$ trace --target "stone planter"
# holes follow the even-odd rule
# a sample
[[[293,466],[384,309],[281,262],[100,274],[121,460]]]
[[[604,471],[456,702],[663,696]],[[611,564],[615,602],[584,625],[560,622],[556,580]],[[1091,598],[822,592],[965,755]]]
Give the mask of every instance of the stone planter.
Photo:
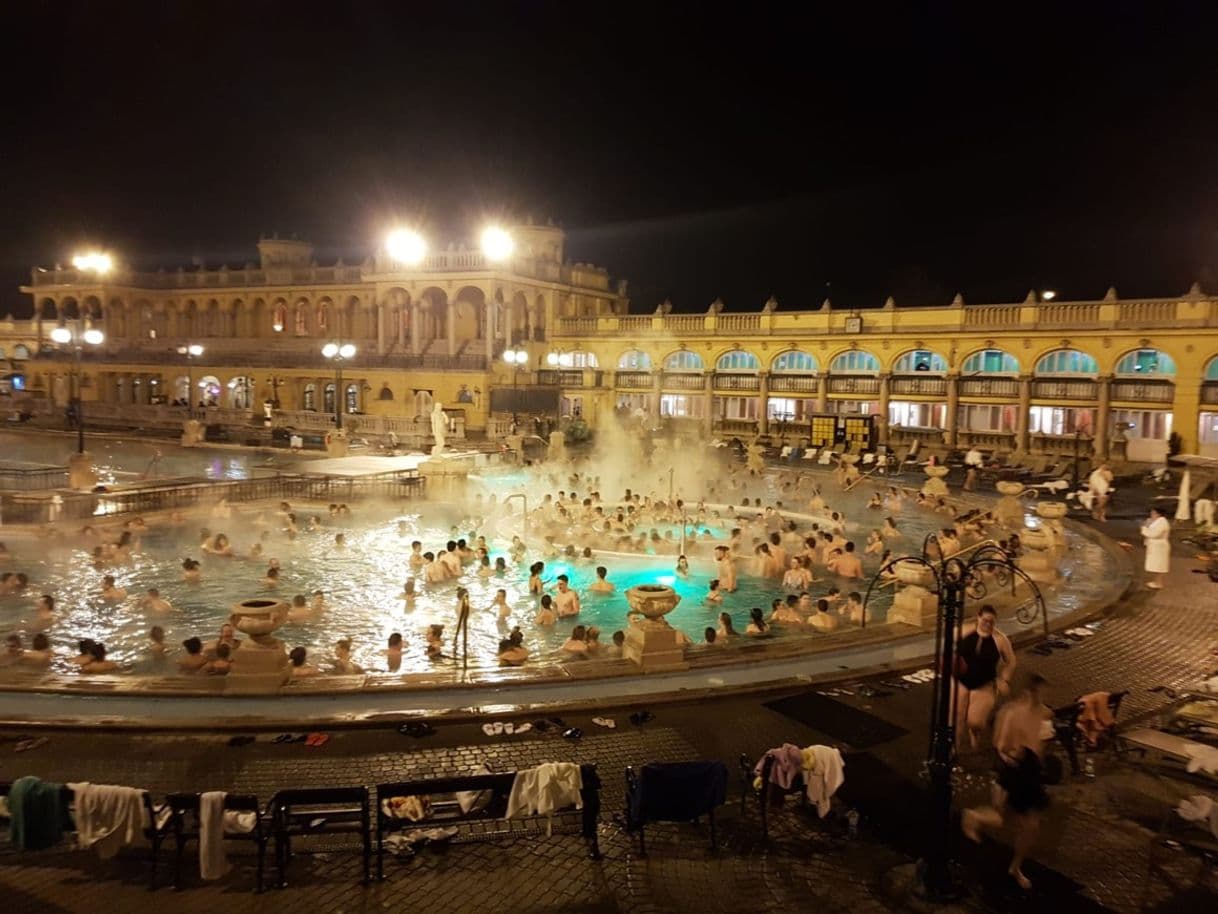
[[[1004,480],[996,483],[996,489],[1002,496],[996,504],[993,510],[994,516],[999,523],[1008,528],[1022,527],[1024,522],[1025,506],[1019,499],[1025,488],[1023,483],[1016,481]]]
[[[285,646],[282,641],[274,637],[274,633],[287,619],[290,606],[285,602],[268,598],[251,598],[233,605],[229,620],[234,628],[248,636],[244,643],[231,655],[232,667],[225,679],[225,692],[237,694],[263,693],[277,691],[290,680],[289,663]]]
[[[680,603],[680,597],[673,588],[661,585],[639,585],[624,592],[630,608],[628,615],[629,623],[623,648],[623,657],[634,662],[645,672],[686,669],[688,665],[684,659],[684,648],[677,638],[677,632],[662,618]]]
[[[922,469],[928,478],[921,490],[923,495],[929,497],[941,497],[948,495],[948,488],[943,479],[950,471],[950,467],[939,465],[927,465]]]

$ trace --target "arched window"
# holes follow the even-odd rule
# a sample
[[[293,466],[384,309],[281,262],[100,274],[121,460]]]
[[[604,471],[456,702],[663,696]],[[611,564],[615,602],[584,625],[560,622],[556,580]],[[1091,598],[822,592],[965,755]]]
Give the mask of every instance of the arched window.
[[[798,350],[789,350],[778,355],[773,361],[771,367],[772,372],[777,373],[815,374],[817,370],[817,361],[811,354]]]
[[[246,409],[250,408],[253,393],[254,383],[252,378],[241,376],[231,379],[228,383],[230,406],[236,409]]]
[[[304,411],[316,411],[316,384],[310,383],[303,388],[302,407]]]
[[[1098,375],[1098,365],[1094,357],[1080,351],[1072,349],[1061,349],[1049,353],[1039,359],[1036,365],[1034,374],[1038,376],[1070,375],[1075,376],[1081,375],[1094,376]]]
[[[1205,381],[1218,381],[1218,357],[1214,357],[1208,362],[1204,378]]]
[[[1121,357],[1116,364],[1115,372],[1116,376],[1139,377],[1155,376],[1164,377],[1173,377],[1176,373],[1176,366],[1174,360],[1167,354],[1161,351],[1153,349],[1140,349],[1128,353]]]
[[[646,353],[639,350],[629,350],[621,354],[616,365],[618,370],[643,371],[651,370],[652,366],[652,362],[650,356]]]
[[[30,356],[29,349],[23,344],[18,344],[14,347],[13,354],[13,360],[27,360]]]
[[[920,349],[907,352],[898,358],[894,366],[894,373],[901,374],[929,373],[938,374],[945,374],[948,366],[942,356],[935,352],[928,350]]]
[[[684,349],[672,353],[665,358],[663,365],[664,370],[677,372],[690,371],[701,371],[703,367],[703,359],[697,354]]]
[[[359,412],[359,402],[360,388],[359,384],[352,383],[346,386],[345,395],[345,408],[347,413],[355,414]]]
[[[329,318],[330,312],[330,308],[328,304],[323,304],[318,308],[317,315],[317,326],[319,333],[324,333],[328,332],[330,322]]]
[[[962,372],[965,376],[978,375],[1019,375],[1020,368],[1018,360],[1008,352],[998,349],[984,349],[972,354],[965,359],[962,366]]]
[[[307,335],[308,331],[307,310],[305,304],[301,303],[295,307],[295,322],[294,331],[295,335],[300,336]]]
[[[739,350],[732,350],[719,357],[716,364],[716,371],[725,372],[754,372],[760,370],[760,364],[758,358],[750,352]]]
[[[335,383],[328,383],[324,385],[323,396],[323,411],[327,413],[333,413],[335,410],[336,399],[335,398]]]
[[[850,350],[840,354],[834,358],[830,366],[830,374],[878,374],[880,370],[879,360],[869,352],[862,350]]]
[[[426,390],[419,390],[414,394],[415,413],[416,417],[427,417],[433,410],[433,398],[431,392]]]
[[[273,312],[272,329],[276,332],[282,332],[286,325],[287,317],[286,305],[279,303],[274,306]]]

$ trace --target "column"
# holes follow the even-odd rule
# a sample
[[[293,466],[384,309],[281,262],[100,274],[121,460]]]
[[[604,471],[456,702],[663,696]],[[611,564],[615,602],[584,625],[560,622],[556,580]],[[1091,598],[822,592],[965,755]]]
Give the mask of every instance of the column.
[[[947,446],[953,448],[957,446],[958,440],[958,414],[959,374],[949,374],[946,378],[946,413],[945,422],[946,426],[944,439]]]
[[[487,300],[485,307],[485,315],[483,327],[485,340],[485,353],[488,366],[490,365],[494,357],[494,348],[495,314],[494,310],[495,304],[493,300]]]
[[[826,373],[822,373],[817,376],[817,389],[815,401],[815,411],[819,414],[824,414],[827,408],[828,390],[828,377]]]
[[[447,342],[447,350],[449,356],[455,356],[456,352],[455,327],[455,308],[454,303],[449,302],[446,311],[445,318]]]
[[[1031,375],[1020,375],[1019,380],[1019,389],[1015,449],[1017,453],[1026,454],[1029,450],[1029,436],[1028,432],[1031,386]]]
[[[1098,406],[1093,441],[1093,453],[1098,461],[1107,460],[1109,456],[1110,434],[1110,404],[1112,375],[1104,375],[1099,377],[1097,381],[1098,393]]]
[[[704,432],[708,439],[713,437],[713,428],[715,409],[714,384],[714,372],[708,371],[704,376],[704,395],[706,402],[705,414],[703,420],[703,426]]]
[[[886,372],[879,375],[879,394],[877,423],[878,439],[881,443],[887,444],[888,440],[889,425],[891,374]]]
[[[1199,418],[1201,410],[1201,388],[1199,384],[1180,384],[1178,380],[1173,386],[1174,398],[1172,405],[1172,431],[1180,434],[1182,453],[1198,453],[1199,445]]]
[[[758,373],[758,398],[759,402],[758,425],[759,434],[768,434],[769,430],[768,408],[769,390],[769,372],[761,369]]]
[[[376,302],[376,320],[377,342],[377,351],[378,355],[382,355],[386,353],[385,322],[385,306],[383,301]]]
[[[651,402],[649,411],[653,421],[658,420],[660,413],[660,403],[662,387],[662,372],[658,368],[653,371],[652,381],[653,385]]]
[[[414,355],[419,355],[421,351],[421,339],[420,335],[421,331],[420,325],[421,315],[419,306],[417,302],[413,301],[410,305],[410,316],[409,325],[411,352]]]

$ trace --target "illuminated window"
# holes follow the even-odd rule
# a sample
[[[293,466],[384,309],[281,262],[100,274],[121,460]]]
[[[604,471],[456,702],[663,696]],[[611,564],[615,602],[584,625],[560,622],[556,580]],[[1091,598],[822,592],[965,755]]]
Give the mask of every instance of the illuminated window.
[[[1077,375],[1094,376],[1098,375],[1098,365],[1094,357],[1080,351],[1071,349],[1062,349],[1047,354],[1038,361],[1035,370],[1037,376]]]
[[[840,354],[834,358],[830,366],[830,374],[878,374],[880,370],[880,364],[878,359],[870,353],[862,350],[851,350]]]
[[[808,353],[798,350],[791,350],[777,355],[772,364],[772,372],[777,373],[815,374],[817,370],[817,360]]]
[[[1115,374],[1119,376],[1142,377],[1150,376],[1171,377],[1176,374],[1176,366],[1173,359],[1165,353],[1154,349],[1139,349],[1125,355],[1116,363]],[[1213,370],[1213,362],[1207,371],[1206,380],[1212,380],[1210,374]]]
[[[703,367],[703,360],[698,354],[685,350],[679,350],[666,357],[663,364],[664,371],[701,371]]]
[[[649,355],[639,350],[628,350],[619,357],[617,364],[617,370],[623,370],[644,371],[651,370],[652,363]]]
[[[913,350],[902,355],[896,362],[894,368],[894,373],[900,374],[921,373],[930,373],[943,374],[947,372],[947,364],[941,355],[929,350]]]
[[[741,350],[733,350],[721,356],[716,362],[716,370],[723,372],[754,372],[760,370],[760,363],[756,356],[751,353]]]
[[[994,349],[986,349],[974,353],[965,359],[962,368],[962,373],[967,376],[983,374],[990,375],[1018,375],[1020,368],[1018,361],[1010,354],[1002,350]]]

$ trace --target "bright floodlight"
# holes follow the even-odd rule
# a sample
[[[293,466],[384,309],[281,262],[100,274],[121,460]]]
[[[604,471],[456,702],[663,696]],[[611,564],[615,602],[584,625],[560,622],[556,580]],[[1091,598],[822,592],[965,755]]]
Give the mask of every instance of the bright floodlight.
[[[1046,290],[1041,293],[1042,300],[1046,301],[1050,301],[1056,298],[1056,292],[1052,290]]]
[[[99,345],[104,342],[105,337],[103,331],[92,328],[85,331],[83,337],[85,342],[91,345]]]
[[[339,349],[339,355],[345,359],[351,359],[356,353],[356,345],[348,343],[342,345]]]
[[[528,353],[524,350],[515,350],[509,349],[504,351],[503,356],[504,360],[509,364],[518,365],[522,365],[526,363],[528,359]]]
[[[558,365],[560,361],[559,354],[552,352],[547,355],[547,364],[553,367]]]
[[[202,355],[204,351],[204,346],[197,344],[192,344],[186,347],[187,354],[194,357],[197,357]]]
[[[323,356],[327,358],[334,358],[339,352],[339,346],[335,343],[331,342],[323,345],[322,352]]]
[[[387,252],[392,259],[400,264],[412,266],[419,264],[426,255],[427,247],[425,239],[417,232],[407,229],[395,229],[386,238],[385,246]]]
[[[112,269],[113,263],[111,255],[101,252],[86,252],[73,257],[73,266],[79,270],[89,271],[99,274],[107,273]]]
[[[70,342],[72,339],[71,331],[64,327],[55,327],[51,333],[51,337],[54,342],[62,344]]]
[[[511,257],[514,250],[514,242],[510,234],[501,228],[494,226],[485,228],[481,236],[481,248],[487,259],[493,262],[503,261]]]

